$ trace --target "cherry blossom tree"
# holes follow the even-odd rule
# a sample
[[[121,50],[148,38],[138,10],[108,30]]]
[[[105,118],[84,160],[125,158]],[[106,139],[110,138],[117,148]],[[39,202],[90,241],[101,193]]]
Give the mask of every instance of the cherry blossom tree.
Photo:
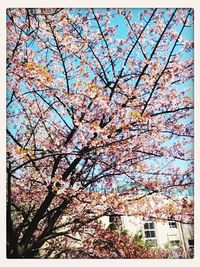
[[[108,230],[106,237],[99,225],[90,228],[91,223],[95,224],[103,215],[122,214],[146,217],[151,215],[157,219],[170,219],[192,224],[193,211],[192,202],[186,198],[177,198],[177,193],[184,192],[193,186],[193,153],[192,149],[193,127],[193,101],[192,97],[193,63],[192,55],[193,43],[187,36],[187,32],[192,30],[193,9],[116,9],[12,8],[7,10],[7,175],[7,254],[9,258],[32,258],[41,256],[40,251],[45,242],[49,242],[50,246],[46,248],[44,257],[48,257],[55,244],[59,255],[77,239],[75,234],[84,235],[94,228],[100,241],[105,236],[105,246],[110,234],[120,245],[109,253],[104,251],[101,243],[97,249],[83,238],[83,249],[87,250],[83,256],[89,253],[95,257],[149,257],[149,252],[142,251],[133,243],[134,249],[124,248],[122,244],[133,242],[127,237],[120,237]]]

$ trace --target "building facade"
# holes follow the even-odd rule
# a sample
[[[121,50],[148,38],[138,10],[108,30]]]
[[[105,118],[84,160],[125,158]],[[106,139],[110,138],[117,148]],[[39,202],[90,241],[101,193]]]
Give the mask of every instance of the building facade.
[[[132,216],[120,216],[113,215],[109,216],[105,216],[101,218],[101,222],[104,228],[108,228],[108,227],[122,231],[126,231],[130,235],[134,237],[136,235],[140,235],[145,241],[147,243],[154,247],[166,248],[170,247],[175,249],[182,248],[184,253],[184,257],[187,258],[188,256],[188,250],[194,249],[194,232],[193,225],[180,223],[181,222],[169,221],[155,221],[151,218],[143,220]]]

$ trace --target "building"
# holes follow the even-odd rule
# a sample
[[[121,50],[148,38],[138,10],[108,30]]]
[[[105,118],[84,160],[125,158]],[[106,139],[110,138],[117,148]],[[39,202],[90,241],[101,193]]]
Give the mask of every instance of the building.
[[[101,218],[101,222],[105,228],[111,227],[110,228],[122,231],[126,230],[128,234],[132,236],[139,235],[144,239],[147,244],[148,242],[150,246],[155,247],[166,248],[170,247],[175,249],[182,248],[185,258],[189,257],[188,256],[188,251],[194,249],[194,232],[193,225],[189,224],[184,224],[179,222],[171,221],[155,221],[151,218],[143,220],[132,216],[122,216],[113,215],[109,216],[105,216]]]
[[[106,213],[111,215],[103,216],[98,219],[104,229],[109,228],[116,231],[123,232],[135,238],[136,236],[152,247],[157,247],[162,249],[166,249],[170,248],[170,258],[180,258],[180,254],[182,258],[191,258],[194,247],[194,232],[193,225],[188,223],[184,223],[166,219],[170,217],[167,211],[163,220],[154,220],[153,217],[148,218],[143,218],[146,214],[141,213],[141,206],[148,204],[148,210],[151,211],[151,216],[153,216],[153,209],[158,207],[159,204],[160,207],[173,205],[178,207],[186,201],[191,204],[193,203],[193,198],[185,198],[181,196],[177,197],[176,200],[171,203],[169,199],[165,199],[162,195],[157,196],[159,201],[154,202],[150,197],[142,198],[143,202],[135,202],[131,194],[125,194],[123,198],[126,203],[128,203],[128,212],[134,206],[140,213],[139,217],[122,213],[117,215],[110,207],[109,211]],[[83,243],[84,239],[91,235],[91,228],[82,233],[76,232],[71,233],[73,238],[68,242],[70,249],[71,247],[73,254],[75,250],[78,256],[79,251],[83,248]],[[71,217],[67,215],[63,217],[59,227],[57,228],[56,232],[68,231],[68,223],[69,219],[76,219],[75,214]],[[45,251],[48,250],[49,244],[47,240],[40,250],[40,254],[41,256],[45,255]],[[74,258],[74,253],[72,257],[70,252],[63,252],[61,257],[66,258]],[[88,218],[92,217],[96,214],[90,209],[87,213]],[[54,258],[57,251],[53,251],[49,258]],[[184,219],[186,215],[181,208],[178,212],[182,212]],[[115,200],[112,194],[112,200],[115,201]],[[60,242],[58,237],[56,242]],[[177,252],[181,250],[181,253]]]

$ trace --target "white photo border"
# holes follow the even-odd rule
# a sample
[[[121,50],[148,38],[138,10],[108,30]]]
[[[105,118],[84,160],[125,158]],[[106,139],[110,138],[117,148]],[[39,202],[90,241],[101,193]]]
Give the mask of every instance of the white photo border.
[[[30,267],[51,266],[59,266],[88,267],[92,266],[94,267],[111,266],[119,267],[124,266],[151,267],[170,266],[171,267],[200,266],[200,211],[199,207],[200,199],[200,182],[198,178],[198,173],[200,176],[200,164],[199,160],[200,142],[200,137],[198,137],[198,133],[200,133],[200,116],[198,119],[198,114],[200,114],[200,106],[198,101],[200,101],[200,91],[198,87],[200,84],[200,32],[200,1],[172,0],[153,1],[145,0],[125,0],[121,1],[107,0],[83,0],[69,1],[59,0],[55,1],[51,0],[46,1],[38,0],[29,1],[25,0],[14,1],[12,0],[8,0],[1,3],[0,10],[0,31],[1,35],[0,50],[1,73],[0,78],[0,93],[1,91],[0,100],[1,135],[0,142],[0,171],[1,175],[0,184],[0,208],[1,212],[0,227],[0,262],[1,266],[19,266],[21,267],[29,265]],[[118,259],[120,260],[112,259],[93,259],[89,260],[83,259],[54,259],[50,260],[36,259],[6,259],[6,9],[14,7],[64,7],[68,8],[72,7],[77,8],[92,7],[105,8],[103,7],[146,8],[160,7],[165,8],[169,7],[174,8],[194,8],[194,41],[195,45],[194,54],[194,58],[195,62],[194,66],[194,103],[195,107],[194,111],[195,127],[194,151],[195,161],[195,170],[194,174],[195,180],[195,185],[194,189],[195,195],[195,244],[194,259],[171,259],[167,260],[163,259]]]

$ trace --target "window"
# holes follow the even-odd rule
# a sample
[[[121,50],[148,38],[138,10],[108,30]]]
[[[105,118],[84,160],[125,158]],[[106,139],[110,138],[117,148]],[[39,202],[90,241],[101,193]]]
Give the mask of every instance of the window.
[[[188,239],[188,243],[190,251],[190,257],[194,257],[194,239],[190,239],[189,241]]]
[[[177,226],[176,222],[173,221],[169,221],[169,227],[172,228],[177,228]]]
[[[152,245],[150,246],[156,246],[157,242],[156,243],[156,238],[155,223],[150,219],[147,221],[145,221],[144,226],[144,231],[146,242],[147,243]]]
[[[110,215],[109,218],[109,222],[111,223],[115,221],[115,215]]]
[[[148,222],[144,224],[144,227],[145,231],[147,229],[155,229],[154,222]]]
[[[117,215],[113,215],[115,214],[109,216],[109,228],[113,230],[121,229],[120,228],[122,223],[121,216]]]
[[[188,239],[189,248],[194,248],[194,239],[190,239],[189,241]]]
[[[155,232],[155,230],[151,231],[145,231],[145,237],[148,238],[155,238],[156,237]]]
[[[172,240],[174,241],[170,241],[171,246],[175,248],[181,247],[180,246],[180,241],[178,240]]]

